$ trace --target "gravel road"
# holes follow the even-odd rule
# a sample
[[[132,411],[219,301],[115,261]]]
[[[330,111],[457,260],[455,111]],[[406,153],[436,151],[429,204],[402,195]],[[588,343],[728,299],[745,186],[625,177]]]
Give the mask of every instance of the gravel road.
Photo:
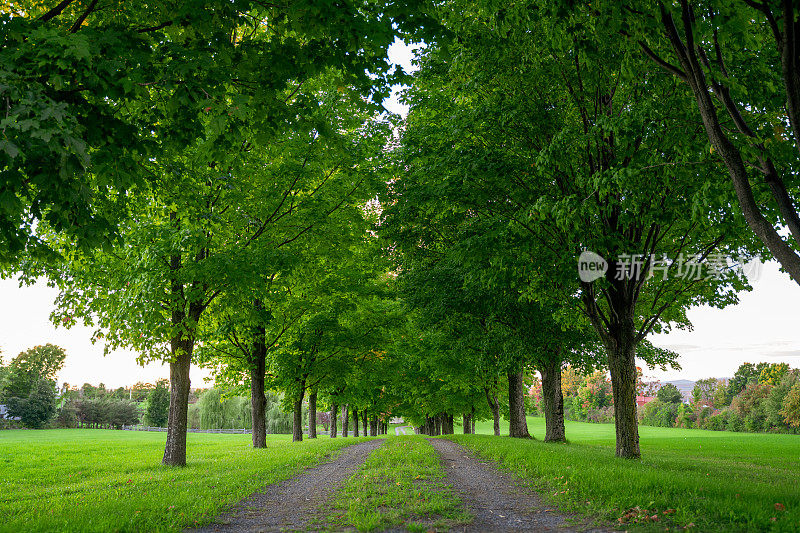
[[[552,506],[548,506],[539,495],[523,487],[510,475],[501,473],[490,463],[478,458],[464,447],[445,439],[428,439],[439,455],[442,466],[447,473],[447,483],[451,484],[465,505],[475,517],[472,523],[451,529],[452,532],[479,532],[483,533],[513,531],[560,532],[609,532],[614,530],[583,526],[577,521],[567,521],[576,517],[560,513]]]
[[[237,504],[232,512],[218,517],[216,522],[200,528],[185,531],[196,533],[208,533],[217,532],[231,533],[256,532],[260,533],[305,530],[307,521],[315,516],[315,511],[326,503],[340,483],[353,474],[364,462],[369,454],[383,444],[383,439],[375,439],[344,448],[336,459],[307,470],[295,477],[266,487],[264,492],[254,494]]]

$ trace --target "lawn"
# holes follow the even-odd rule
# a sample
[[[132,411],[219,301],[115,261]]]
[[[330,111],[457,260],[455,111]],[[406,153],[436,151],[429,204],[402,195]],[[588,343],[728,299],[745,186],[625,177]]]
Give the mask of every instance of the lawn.
[[[267,449],[252,450],[250,435],[188,434],[187,468],[173,468],[160,465],[166,433],[83,429],[78,430],[0,431],[0,531],[176,531],[206,522],[225,508],[268,484],[288,478],[356,439],[326,438],[304,441],[301,445],[293,444],[288,436],[269,436]]]
[[[401,525],[411,531],[446,530],[447,526],[469,522],[471,517],[462,507],[459,499],[445,482],[446,475],[432,446],[424,438],[416,436],[401,436],[387,439],[383,445],[370,455],[362,466],[345,484],[334,499],[328,521],[339,529],[353,526],[361,532]]]
[[[499,463],[527,480],[564,508],[616,521],[622,518],[626,528],[635,523],[654,529],[693,527],[701,531],[800,531],[800,437],[793,435],[777,435],[719,432],[670,428],[640,427],[642,461],[621,460],[614,457],[614,425],[567,422],[568,444],[547,444],[543,442],[544,419],[528,417],[529,430],[539,440],[529,441],[480,435],[457,435],[448,437]],[[479,423],[476,428],[479,433],[491,433],[491,423]]]

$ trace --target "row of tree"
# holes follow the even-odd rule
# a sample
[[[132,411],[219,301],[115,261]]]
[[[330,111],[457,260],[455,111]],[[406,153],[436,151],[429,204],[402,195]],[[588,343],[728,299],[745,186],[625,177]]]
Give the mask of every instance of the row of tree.
[[[675,355],[647,344],[648,334],[689,325],[685,310],[694,305],[728,306],[748,284],[736,267],[766,250],[800,283],[800,220],[795,209],[800,131],[798,10],[791,2],[691,1],[632,8],[628,2],[568,3],[552,0],[500,4],[483,0],[303,2],[278,5],[254,0],[130,3],[113,10],[67,0],[51,5],[30,1],[15,2],[1,15],[0,86],[6,95],[0,156],[0,268],[28,280],[45,275],[61,289],[52,320],[67,327],[81,320],[96,327],[94,339],[170,363],[170,396],[164,464],[185,465],[191,364],[211,366],[221,388],[249,390],[254,447],[265,447],[267,390],[279,391],[292,411],[293,439],[302,440],[304,400],[313,421],[319,404],[377,427],[399,413],[427,431],[449,430],[458,415],[467,429],[475,418],[509,416],[511,436],[529,438],[525,415],[526,374],[540,373],[547,441],[565,440],[562,366],[609,370],[618,457],[639,458],[636,357],[651,365],[674,365]],[[403,122],[385,115],[379,104],[392,85],[409,79],[384,58],[396,37],[427,42],[406,99],[411,111]],[[584,267],[598,276],[579,277],[576,266]]]

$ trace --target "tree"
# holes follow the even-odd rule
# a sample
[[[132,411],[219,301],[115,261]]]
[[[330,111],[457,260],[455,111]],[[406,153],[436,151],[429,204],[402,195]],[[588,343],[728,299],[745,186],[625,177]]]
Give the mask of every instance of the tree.
[[[712,2],[681,0],[675,3],[660,3],[649,9],[635,10],[620,2],[609,20],[618,19],[612,26],[637,41],[644,55],[689,88],[708,140],[728,174],[740,209],[749,227],[795,282],[800,283],[800,218],[797,212],[797,182],[795,178],[800,146],[800,68],[798,40],[799,9],[795,2],[769,2],[717,0]]]
[[[72,249],[53,231],[48,241],[59,245],[67,265],[50,269],[53,280],[73,276],[77,286],[65,285],[56,319],[71,324],[76,317],[99,322],[99,330],[109,345],[141,348],[142,358],[170,360],[171,398],[164,464],[184,466],[189,369],[201,319],[211,302],[237,279],[225,263],[248,260],[242,250],[263,236],[266,228],[280,221],[285,232],[273,243],[276,248],[294,241],[309,228],[283,219],[301,204],[321,219],[347,196],[317,195],[313,186],[303,181],[304,194],[298,194],[290,184],[300,174],[309,173],[324,181],[329,172],[343,190],[346,182],[338,176],[351,172],[353,165],[317,166],[317,158],[328,156],[328,150],[311,151],[308,157],[291,149],[322,145],[355,155],[364,146],[341,139],[340,130],[356,136],[350,128],[339,128],[341,121],[361,120],[367,109],[375,109],[391,83],[402,78],[384,59],[386,48],[418,12],[418,6],[399,6],[360,2],[343,7],[318,4],[316,16],[308,20],[306,6],[262,7],[257,1],[215,2],[201,10],[183,6],[174,19],[161,14],[158,3],[147,10],[148,21],[163,20],[151,28],[159,54],[151,59],[165,64],[144,73],[148,80],[134,86],[137,98],[128,106],[120,106],[134,118],[137,131],[152,143],[151,150],[136,165],[149,179],[124,195],[131,216],[118,226],[122,241],[115,241],[112,249],[85,253]],[[347,99],[360,105],[358,115],[331,113],[329,102]],[[114,212],[114,198],[105,197],[103,209]],[[282,190],[272,198],[269,193],[277,188]],[[285,31],[296,37],[284,40]]]
[[[28,427],[36,429],[41,428],[48,424],[54,417],[56,413],[56,396],[53,381],[41,378],[33,383],[30,391],[27,397],[12,397],[8,398],[8,414],[13,417],[20,417],[22,424]]]
[[[795,428],[800,427],[800,383],[795,383],[791,388],[783,401],[782,408],[780,413],[783,417],[784,422],[790,426]]]
[[[164,427],[167,421],[170,401],[169,391],[167,387],[168,381],[164,379],[159,379],[156,383],[155,388],[148,394],[145,414],[146,424],[159,427]]]
[[[718,385],[718,380],[715,378],[708,378],[706,379],[698,380],[695,385],[692,391],[692,395],[695,402],[706,402],[713,406],[714,404],[714,395]]]
[[[5,377],[0,386],[0,402],[8,405],[10,415],[23,418],[23,424],[38,428],[47,423],[55,415],[55,378],[57,373],[63,366],[67,353],[61,348],[50,343],[31,348],[12,359],[4,371]],[[53,390],[48,392],[46,384]]]
[[[682,404],[682,397],[681,393],[674,384],[668,383],[660,388],[657,393],[657,399],[662,402],[666,404]]]
[[[722,179],[700,188],[696,175],[715,171],[709,154],[698,145],[699,127],[687,133],[684,120],[673,114],[664,122],[663,113],[680,108],[681,96],[670,77],[643,68],[629,48],[617,46],[617,35],[612,28],[594,24],[593,8],[581,5],[568,19],[554,14],[557,4],[518,4],[498,10],[489,2],[453,2],[455,18],[444,22],[455,32],[456,40],[427,48],[414,87],[408,97],[411,107],[404,135],[415,143],[401,170],[405,175],[417,170],[431,181],[427,188],[447,202],[446,213],[469,217],[476,227],[502,227],[485,221],[506,221],[503,237],[514,252],[496,260],[493,272],[499,277],[520,270],[528,283],[524,293],[528,298],[573,308],[586,316],[604,347],[613,385],[618,456],[640,457],[636,416],[636,356],[649,332],[687,325],[685,309],[702,301],[721,307],[736,300],[735,292],[747,286],[724,259],[747,254],[743,222],[725,211]],[[606,274],[592,283],[576,277],[576,260],[585,249],[604,257]],[[688,267],[706,269],[706,276],[686,275]],[[699,202],[710,195],[717,203],[712,206]],[[652,128],[656,116],[662,127]],[[422,217],[434,212],[423,208]]]

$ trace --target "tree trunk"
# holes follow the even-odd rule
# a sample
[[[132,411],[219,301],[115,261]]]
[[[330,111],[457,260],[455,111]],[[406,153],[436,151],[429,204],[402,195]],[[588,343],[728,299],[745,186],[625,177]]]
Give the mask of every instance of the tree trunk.
[[[330,417],[330,438],[337,438],[338,415],[339,407],[335,402],[332,406]]]
[[[609,369],[611,376],[614,406],[616,437],[616,457],[636,459],[641,457],[639,442],[636,396],[637,373],[635,363],[635,344],[622,342],[620,347],[608,352]]]
[[[531,438],[528,430],[524,407],[524,393],[523,372],[510,372],[507,374],[509,387],[509,405],[510,413],[509,417],[510,425],[510,431],[509,436],[517,438]]]
[[[374,436],[373,437],[377,436],[378,424],[378,420],[377,415],[374,415],[370,421],[370,436]]]
[[[561,388],[561,359],[560,354],[553,354],[553,358],[548,358],[546,362],[540,366],[540,371],[542,378],[542,404],[545,417],[546,429],[545,442],[565,442],[565,432],[562,389]]]
[[[353,433],[354,437],[359,437],[359,414],[358,410],[354,409],[352,411],[353,416],[354,428],[354,429]]]
[[[449,414],[443,414],[443,429],[442,434],[449,435],[454,433],[454,423],[453,416]]]
[[[308,414],[308,438],[313,439],[317,438],[316,426],[317,414],[316,403],[317,405],[317,391],[315,390],[309,393]]]
[[[166,445],[162,461],[163,465],[176,466],[186,466],[186,441],[187,433],[188,401],[190,389],[190,375],[191,357],[193,346],[193,341],[189,340],[173,338],[171,342],[171,348],[174,359],[170,364],[170,400],[168,416]]]
[[[368,436],[368,416],[366,410],[362,410],[362,418],[363,436]]]
[[[255,329],[255,341],[252,348],[250,364],[251,392],[252,427],[252,444],[254,448],[266,448],[266,407],[265,384],[266,357],[265,328],[260,326]],[[257,300],[255,304],[256,308],[260,310],[261,302]]]
[[[296,399],[293,406],[293,442],[299,442],[303,440],[303,434],[302,427],[303,423],[302,416],[302,403],[304,394],[302,392],[299,398],[300,399]]]
[[[492,413],[494,434],[496,436],[500,436],[500,416],[499,401],[497,397],[494,393],[490,391],[488,387],[485,387],[484,389],[487,401],[490,407]]]
[[[349,423],[349,406],[345,405],[342,409],[342,437],[348,437]]]
[[[462,428],[463,434],[471,434],[471,414],[469,413],[463,413],[462,416]]]

